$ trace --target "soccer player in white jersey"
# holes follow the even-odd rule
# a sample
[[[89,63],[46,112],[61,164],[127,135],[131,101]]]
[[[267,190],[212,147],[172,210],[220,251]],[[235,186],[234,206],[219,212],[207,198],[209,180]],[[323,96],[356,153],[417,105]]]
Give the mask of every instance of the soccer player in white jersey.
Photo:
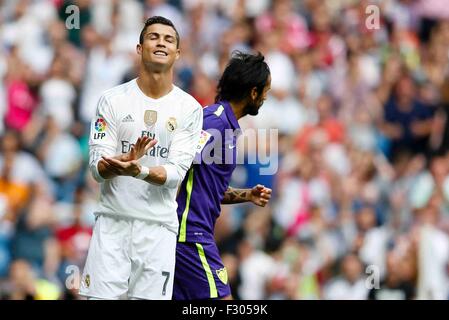
[[[194,98],[173,84],[173,66],[180,54],[178,33],[170,20],[159,16],[148,18],[141,33],[137,51],[141,58],[141,70],[138,78],[104,92],[99,100],[95,117],[91,124],[89,165],[94,178],[101,184],[101,195],[89,251],[81,281],[80,294],[91,299],[119,299],[125,297],[132,299],[171,299],[172,295],[178,225],[176,196],[177,190],[193,160],[202,127],[202,107]]]

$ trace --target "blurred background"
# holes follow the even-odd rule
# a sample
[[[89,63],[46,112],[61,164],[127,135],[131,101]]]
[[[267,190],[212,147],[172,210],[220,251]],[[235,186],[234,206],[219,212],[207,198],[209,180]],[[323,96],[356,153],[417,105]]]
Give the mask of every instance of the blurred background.
[[[259,182],[275,190],[270,205],[264,208],[248,205],[225,206],[216,228],[216,236],[235,299],[449,299],[449,6],[445,0],[272,0],[94,0],[0,0],[0,239],[0,299],[79,299],[76,288],[89,245],[99,188],[87,171],[89,123],[95,112],[97,100],[103,91],[137,77],[139,59],[134,50],[145,19],[153,15],[161,15],[173,20],[181,36],[181,58],[176,64],[176,84],[190,93],[204,106],[213,102],[217,81],[233,50],[259,51],[264,54],[272,72],[272,89],[258,116],[241,119],[242,128],[277,129],[279,134],[276,143],[238,150],[243,158],[258,160],[237,166],[232,183],[233,187],[251,187]],[[65,22],[73,12],[65,9],[74,3],[79,9],[79,29],[68,29]],[[269,154],[269,160],[279,162],[278,171],[272,175],[261,175],[260,170],[268,165],[257,154]],[[378,26],[373,29],[368,22],[367,6],[375,4],[379,10]]]

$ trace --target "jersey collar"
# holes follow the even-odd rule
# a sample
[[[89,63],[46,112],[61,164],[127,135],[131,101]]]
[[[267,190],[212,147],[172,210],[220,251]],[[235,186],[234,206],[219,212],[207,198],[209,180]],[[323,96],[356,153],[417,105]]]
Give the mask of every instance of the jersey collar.
[[[222,100],[218,102],[218,103],[223,106],[226,114],[227,118],[231,125],[234,130],[236,129],[240,129],[240,126],[237,119],[229,102],[227,101]]]

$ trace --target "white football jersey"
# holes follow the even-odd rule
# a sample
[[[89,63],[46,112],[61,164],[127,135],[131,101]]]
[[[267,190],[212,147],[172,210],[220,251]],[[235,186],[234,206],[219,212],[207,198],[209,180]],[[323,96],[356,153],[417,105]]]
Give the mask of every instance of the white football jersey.
[[[192,96],[175,86],[170,93],[158,99],[153,99],[145,95],[140,89],[135,79],[106,91],[99,100],[95,117],[92,121],[89,144],[90,148],[90,157],[89,164],[93,175],[97,181],[101,183],[101,191],[99,208],[96,214],[108,214],[137,219],[147,220],[163,224],[177,234],[178,228],[177,207],[176,198],[177,190],[193,160],[202,127],[203,116],[202,107]],[[163,166],[167,171],[167,180],[163,186],[154,185],[142,180],[126,176],[120,176],[105,180],[98,173],[97,164],[102,155],[113,156],[127,153],[138,138],[144,135],[157,139],[158,143],[145,154],[138,162],[146,167]]]

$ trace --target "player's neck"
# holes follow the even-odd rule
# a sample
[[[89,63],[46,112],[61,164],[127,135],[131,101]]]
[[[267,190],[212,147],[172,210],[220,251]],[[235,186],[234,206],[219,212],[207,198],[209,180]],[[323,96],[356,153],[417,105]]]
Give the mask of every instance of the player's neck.
[[[237,120],[238,120],[244,116],[245,115],[243,111],[244,109],[245,102],[244,101],[238,102],[230,101],[229,103]]]
[[[151,98],[156,99],[160,98],[168,94],[173,88],[173,75],[171,72],[157,73],[141,72],[137,79],[137,83],[142,92],[146,95]]]

